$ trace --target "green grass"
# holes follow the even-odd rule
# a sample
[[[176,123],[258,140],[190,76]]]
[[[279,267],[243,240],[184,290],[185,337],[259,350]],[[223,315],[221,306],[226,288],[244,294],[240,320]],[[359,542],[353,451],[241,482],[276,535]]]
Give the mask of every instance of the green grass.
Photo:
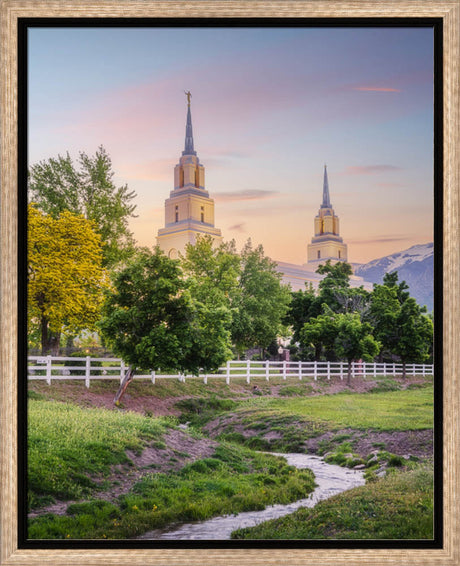
[[[87,495],[95,489],[104,487],[104,478],[109,474],[111,465],[130,462],[125,453],[126,449],[140,451],[147,440],[159,441],[167,427],[172,425],[171,419],[150,419],[134,413],[124,413],[100,409],[85,409],[73,405],[41,400],[29,399],[28,430],[29,503],[31,507],[47,502],[52,498],[72,499]]]
[[[149,474],[136,484],[128,494],[121,496],[115,504],[96,499],[71,505],[64,516],[45,515],[31,520],[29,526],[29,537],[33,539],[122,539],[134,537],[151,529],[160,528],[172,523],[206,519],[214,516],[249,510],[262,509],[271,503],[287,503],[306,496],[314,489],[313,474],[308,470],[297,470],[287,465],[284,459],[264,454],[256,454],[244,448],[224,443],[217,448],[213,457],[195,461],[176,473],[162,474]]]
[[[433,539],[433,472],[426,467],[418,467],[412,471],[392,473],[385,478],[333,497],[316,505],[313,509],[302,509],[288,516],[261,524],[255,527],[236,531],[231,535],[234,539],[386,539],[393,540],[416,539]]]
[[[307,398],[270,399],[259,398],[244,402],[239,407],[249,415],[250,411],[259,419],[262,414],[291,417],[294,416],[318,423],[327,423],[328,428],[341,428],[346,427],[359,430],[370,429],[385,431],[412,430],[430,429],[433,425],[433,388],[429,386],[424,388],[399,391],[361,394],[348,392]]]

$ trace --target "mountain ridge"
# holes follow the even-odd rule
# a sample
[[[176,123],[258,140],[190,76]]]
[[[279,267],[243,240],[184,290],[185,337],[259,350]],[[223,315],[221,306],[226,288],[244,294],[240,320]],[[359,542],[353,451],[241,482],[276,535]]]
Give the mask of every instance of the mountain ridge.
[[[418,244],[404,250],[379,258],[373,260],[365,264],[355,265],[354,273],[369,282],[381,284],[385,274],[397,271],[399,281],[404,281],[408,284],[410,293],[417,301],[421,305],[425,305],[429,312],[433,310],[434,293],[433,288],[434,279],[433,254],[434,248],[433,241],[425,244]]]

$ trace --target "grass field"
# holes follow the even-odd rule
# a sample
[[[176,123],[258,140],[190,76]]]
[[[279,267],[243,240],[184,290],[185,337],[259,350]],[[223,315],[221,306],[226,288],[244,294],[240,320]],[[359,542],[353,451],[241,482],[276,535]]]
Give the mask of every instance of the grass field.
[[[235,539],[335,539],[373,539],[433,539],[433,469],[423,466],[418,466],[414,469],[403,473],[396,470],[378,482],[368,484],[319,503],[312,509],[302,509],[290,515],[273,521],[269,521],[255,527],[236,531],[231,536]]]
[[[333,427],[337,428],[348,427],[356,429],[395,430],[414,430],[431,428],[433,424],[433,389],[431,385],[427,387],[407,390],[365,394],[343,393],[305,398],[272,399],[264,398],[257,398],[240,405],[240,411],[254,411],[259,415],[265,411],[275,414],[298,417],[319,423],[327,423],[328,428]]]
[[[68,404],[31,399],[29,410],[29,500],[32,507],[56,499],[87,499],[79,503],[71,504],[64,515],[46,514],[30,520],[29,538],[73,539],[84,538],[129,538],[176,521],[190,521],[238,511],[261,509],[272,503],[286,503],[304,497],[314,489],[312,472],[297,470],[287,465],[283,459],[224,443],[216,447],[212,457],[199,460],[186,465],[179,471],[166,474],[146,471],[145,476],[115,501],[106,500],[111,491],[110,474],[112,466],[129,463],[126,448],[141,452],[144,445],[161,444],[164,432],[175,424],[169,419],[154,419],[131,413],[121,413],[99,409],[84,409]]]
[[[333,392],[334,384],[315,384],[291,380],[275,385],[260,380],[258,395],[243,380],[227,385],[220,380],[207,384],[190,380],[184,384],[171,380],[151,384],[139,382],[131,384],[125,409],[85,408],[103,398],[112,398],[113,386],[110,382],[95,382],[89,391],[80,384],[55,384],[32,383],[29,395],[29,506],[37,510],[55,501],[71,502],[60,514],[51,512],[30,519],[29,536],[36,539],[128,538],[177,522],[186,522],[238,511],[260,509],[274,502],[288,502],[305,496],[313,490],[312,473],[289,468],[284,460],[255,450],[309,451],[315,442],[315,451],[332,463],[366,466],[367,485],[284,519],[283,523],[260,525],[261,530],[238,532],[239,538],[430,538],[432,531],[432,466],[429,462],[429,444],[423,457],[405,459],[409,439],[415,447],[433,427],[433,387],[428,378],[408,386],[407,382],[381,378],[369,391],[348,390]],[[154,467],[137,468],[130,454],[141,454],[148,449],[164,450],[169,433],[185,420],[192,423],[185,434],[212,443],[211,455],[188,461],[180,446],[175,446],[171,460],[183,460],[166,474]],[[157,400],[167,400],[178,416],[154,417]],[[121,474],[136,478],[120,495],[110,496]],[[376,475],[383,466],[387,469],[387,477],[382,479]],[[389,449],[396,436],[402,444],[397,449]],[[139,412],[126,410],[132,402]],[[114,469],[120,471],[114,480]]]

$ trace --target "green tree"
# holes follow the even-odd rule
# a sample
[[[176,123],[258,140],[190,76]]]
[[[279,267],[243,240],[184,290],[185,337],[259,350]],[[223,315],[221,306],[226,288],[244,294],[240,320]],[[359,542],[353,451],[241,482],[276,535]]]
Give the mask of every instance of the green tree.
[[[267,348],[278,335],[284,332],[283,322],[291,297],[289,288],[281,283],[281,274],[276,271],[276,263],[266,256],[262,246],[253,248],[250,239],[241,252],[241,272],[239,280],[239,291],[233,302],[232,339],[236,349],[239,354],[250,348]]]
[[[323,352],[327,359],[332,356],[334,352],[334,345],[337,332],[336,323],[336,315],[325,303],[323,306],[323,313],[314,318],[310,318],[303,326],[298,335],[300,343],[303,349],[307,350],[313,348],[314,350],[314,359],[320,362]]]
[[[383,278],[383,285],[390,288],[395,290],[398,301],[402,304],[410,297],[409,288],[406,282],[402,281],[398,283],[399,276],[397,271],[393,271],[385,274]]]
[[[42,354],[49,353],[58,355],[61,333],[77,333],[84,329],[94,329],[99,316],[103,298],[103,291],[108,285],[108,277],[102,266],[101,238],[94,228],[94,223],[65,210],[56,218],[42,212],[32,205],[28,207],[28,311],[29,327],[32,333],[39,327]]]
[[[320,282],[318,287],[319,291],[319,298],[321,305],[325,303],[335,312],[341,312],[348,296],[350,288],[349,280],[352,273],[352,269],[351,265],[345,262],[338,262],[332,265],[331,260],[327,260],[327,262],[319,266],[315,272],[325,276]]]
[[[425,362],[429,357],[433,339],[433,322],[422,310],[414,298],[410,297],[402,304],[396,321],[397,325],[397,337],[392,351],[399,356],[403,365],[403,378],[406,378],[406,366],[407,362]]]
[[[398,272],[392,272],[384,276],[383,285],[375,285],[371,297],[369,312],[367,318],[374,327],[374,333],[383,346],[383,351],[390,355],[396,355],[401,359],[403,366],[403,376],[406,376],[406,362],[424,362],[429,358],[433,341],[433,321],[426,313],[426,308],[418,305],[414,298],[410,297],[407,284],[403,281],[398,284]]]
[[[401,305],[398,299],[397,290],[395,286],[391,286],[374,284],[374,288],[371,294],[369,309],[365,319],[372,324],[374,330],[373,333],[382,346],[380,354],[383,360],[383,355],[391,356],[396,346],[398,338],[398,327]]]
[[[93,221],[102,239],[103,247],[103,266],[112,267],[121,261],[125,261],[133,253],[134,240],[128,226],[129,218],[133,217],[136,206],[133,202],[136,194],[128,189],[127,185],[116,187],[113,180],[114,175],[110,158],[105,149],[101,145],[93,156],[88,156],[85,152],[80,152],[76,168],[69,154],[37,163],[30,167],[28,184],[30,201],[35,203],[44,212],[56,218],[65,210],[82,215],[87,219]]]
[[[306,289],[296,291],[291,293],[291,299],[288,310],[284,318],[284,323],[288,325],[292,328],[293,335],[292,338],[293,342],[299,342],[300,338],[300,332],[307,321],[321,313],[317,311],[318,300],[311,282]]]
[[[318,288],[319,288],[318,301],[321,305],[326,304],[336,313],[355,312],[362,314],[367,310],[369,299],[369,294],[363,287],[355,288],[350,287],[350,278],[353,272],[351,265],[345,262],[338,262],[332,265],[329,259],[326,264],[318,266],[317,273],[325,276],[320,282]]]
[[[212,238],[206,235],[198,237],[195,245],[187,244],[184,257],[181,262],[182,268],[188,280],[189,286],[194,297],[204,303],[225,306],[231,308],[232,301],[238,293],[238,282],[240,274],[240,256],[237,254],[234,241],[227,243],[223,243],[216,247],[213,246]]]
[[[348,384],[351,384],[351,375],[352,361],[362,359],[366,361],[372,361],[378,353],[380,349],[380,343],[376,340],[372,334],[372,326],[366,322],[362,322],[358,313],[344,313],[335,315],[336,334],[335,339],[335,350],[339,357],[347,359],[348,365]]]
[[[100,329],[116,353],[130,366],[114,401],[118,402],[137,369],[190,372],[197,374],[200,369],[207,371],[214,370],[231,357],[229,323],[229,310],[219,305],[215,306],[206,304],[192,297],[188,283],[181,270],[179,260],[168,259],[157,247],[154,252],[143,250],[122,270],[114,276],[113,289],[107,296],[104,308],[104,316],[100,323]]]

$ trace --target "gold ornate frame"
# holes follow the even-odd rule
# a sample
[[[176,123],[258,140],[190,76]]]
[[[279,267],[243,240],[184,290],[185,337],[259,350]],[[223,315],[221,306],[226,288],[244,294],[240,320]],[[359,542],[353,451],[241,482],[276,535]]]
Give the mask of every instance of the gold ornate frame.
[[[1,424],[0,457],[0,565],[110,565],[127,564],[172,566],[265,565],[374,565],[460,565],[459,525],[460,469],[459,440],[460,296],[460,242],[459,185],[460,179],[459,72],[460,0],[265,0],[161,0],[71,0],[67,2],[51,0],[1,0],[1,168],[0,209],[0,410]],[[17,32],[18,18],[41,17],[99,17],[204,17],[231,18],[263,16],[277,18],[291,17],[326,18],[343,17],[377,18],[412,17],[443,18],[443,162],[444,178],[443,227],[443,393],[444,409],[443,420],[444,482],[443,544],[441,549],[356,549],[216,548],[210,549],[192,548],[48,550],[42,549],[18,549],[17,482],[18,445],[16,428],[17,418],[18,301],[17,284],[18,263],[17,250],[18,216],[17,187]]]

